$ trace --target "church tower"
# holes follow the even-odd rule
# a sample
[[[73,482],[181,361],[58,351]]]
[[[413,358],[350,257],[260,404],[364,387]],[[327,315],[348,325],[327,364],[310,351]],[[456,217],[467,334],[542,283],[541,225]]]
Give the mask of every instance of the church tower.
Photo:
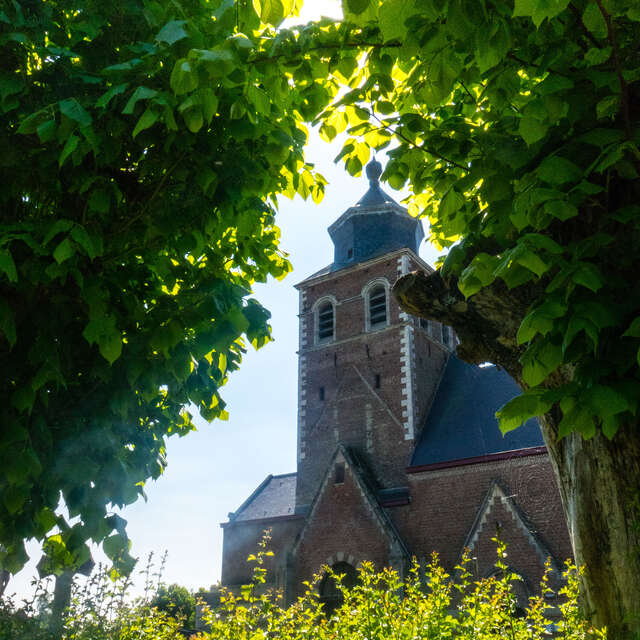
[[[408,499],[405,470],[426,412],[436,389],[453,340],[448,328],[418,320],[401,311],[391,294],[391,288],[398,277],[416,269],[432,271],[418,256],[418,249],[424,235],[421,223],[382,190],[378,181],[383,167],[374,159],[365,167],[370,187],[362,198],[339,217],[328,229],[334,245],[334,262],[297,285],[299,292],[299,373],[296,514],[306,514],[338,446],[344,446],[363,463],[378,491],[398,499]],[[338,462],[335,473],[341,473]]]
[[[254,553],[265,530],[270,530],[273,555],[267,561],[267,586],[283,590],[286,602],[292,602],[325,564],[354,580],[358,566],[366,560],[378,567],[391,566],[403,574],[413,555],[425,561],[435,549],[447,571],[453,571],[466,547],[477,557],[477,575],[489,575],[494,567],[496,526],[510,546],[510,567],[523,578],[523,603],[540,581],[548,556],[555,576],[560,575],[561,559],[570,556],[569,539],[551,465],[537,423],[533,420],[504,436],[499,431],[494,413],[520,391],[506,373],[491,365],[474,366],[454,356],[455,335],[446,327],[412,317],[399,308],[390,292],[396,278],[413,270],[433,271],[417,254],[423,235],[422,225],[380,188],[381,165],[374,160],[366,168],[370,189],[328,228],[334,247],[333,263],[299,283],[299,355],[297,447],[297,472],[268,476],[224,524],[222,584],[235,589],[252,578],[245,558]],[[322,602],[330,609],[339,595],[327,576],[316,585]]]

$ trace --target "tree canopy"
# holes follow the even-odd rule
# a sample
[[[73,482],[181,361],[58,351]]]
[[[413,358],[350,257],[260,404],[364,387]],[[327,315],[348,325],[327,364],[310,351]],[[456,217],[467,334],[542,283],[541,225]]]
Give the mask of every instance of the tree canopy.
[[[191,404],[208,420],[227,416],[219,391],[249,343],[258,348],[270,340],[269,313],[250,295],[252,283],[286,275],[291,266],[278,248],[279,231],[274,222],[276,193],[322,198],[324,179],[303,162],[302,149],[308,137],[299,111],[314,115],[303,87],[294,93],[278,65],[249,59],[273,33],[250,6],[232,2],[125,0],[116,3],[90,0],[19,0],[0,7],[0,158],[2,225],[0,229],[0,368],[5,376],[0,391],[0,566],[14,573],[26,562],[24,539],[42,540],[46,556],[39,566],[44,573],[82,564],[89,556],[86,540],[98,542],[123,571],[132,566],[123,519],[111,512],[138,499],[148,478],[158,478],[165,466],[165,436],[186,434],[194,428],[187,406]]]

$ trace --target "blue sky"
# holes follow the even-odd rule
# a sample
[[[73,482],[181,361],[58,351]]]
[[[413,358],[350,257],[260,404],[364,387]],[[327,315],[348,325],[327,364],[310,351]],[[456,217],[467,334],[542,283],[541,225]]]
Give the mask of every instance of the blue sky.
[[[133,543],[132,553],[142,561],[152,550],[158,557],[167,549],[168,556],[163,578],[166,583],[176,582],[189,588],[208,587],[220,579],[222,536],[220,525],[267,475],[295,471],[298,321],[298,297],[293,285],[332,261],[333,247],[325,229],[343,212],[360,198],[369,186],[365,177],[353,178],[332,161],[340,149],[340,143],[328,145],[312,132],[307,157],[329,181],[324,200],[319,206],[311,202],[282,200],[277,219],[282,232],[281,248],[288,253],[295,270],[281,282],[273,281],[255,286],[255,297],[271,311],[274,342],[257,352],[252,350],[246,354],[240,369],[232,375],[222,394],[230,412],[230,421],[209,423],[198,418],[198,431],[182,439],[168,440],[168,466],[162,478],[146,485],[147,502],[140,501],[123,511]],[[333,0],[307,0],[301,19],[306,20],[323,15],[340,16],[340,3]],[[9,584],[9,592],[25,593],[33,574],[33,566],[39,557],[37,546],[29,545],[35,560]],[[423,244],[422,257],[432,263],[436,256],[434,249]],[[385,185],[384,189],[398,201],[404,196]],[[378,158],[385,164],[384,153]]]

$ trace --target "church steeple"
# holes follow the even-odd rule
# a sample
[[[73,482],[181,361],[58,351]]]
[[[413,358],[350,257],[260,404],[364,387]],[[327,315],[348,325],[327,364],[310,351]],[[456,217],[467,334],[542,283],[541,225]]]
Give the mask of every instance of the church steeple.
[[[370,187],[361,199],[330,226],[328,230],[334,245],[334,263],[331,270],[340,269],[354,263],[361,262],[397,249],[408,248],[417,253],[424,234],[420,221],[410,216],[405,208],[401,206],[390,196],[381,189],[379,179],[382,173],[382,165],[374,158],[365,168]]]

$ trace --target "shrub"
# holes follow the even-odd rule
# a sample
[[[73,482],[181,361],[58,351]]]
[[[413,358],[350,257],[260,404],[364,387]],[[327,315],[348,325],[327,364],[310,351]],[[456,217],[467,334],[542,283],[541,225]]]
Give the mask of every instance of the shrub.
[[[455,581],[440,565],[436,553],[423,572],[415,561],[405,581],[392,569],[376,571],[371,563],[364,563],[359,570],[357,584],[349,589],[343,583],[343,576],[334,576],[344,601],[330,615],[326,614],[316,589],[321,576],[306,584],[306,592],[290,608],[279,607],[280,593],[264,591],[266,572],[263,559],[271,553],[263,547],[253,559],[255,566],[252,583],[242,588],[240,593],[223,592],[220,609],[206,613],[203,618],[208,622],[207,640],[277,639],[282,640],[472,640],[504,639],[509,640],[540,640],[557,637],[567,640],[605,640],[605,631],[591,628],[580,610],[578,599],[580,569],[567,561],[561,589],[555,595],[549,585],[549,563],[538,595],[531,597],[524,611],[520,611],[513,586],[520,578],[507,566],[505,546],[496,540],[498,547],[496,571],[492,577],[473,581],[470,569],[471,559],[467,554],[456,569]],[[549,596],[558,595],[560,603],[553,620],[549,616]]]
[[[539,594],[531,597],[523,610],[516,597],[514,586],[520,578],[508,568],[504,544],[498,543],[498,557],[493,577],[474,580],[471,570],[472,562],[467,554],[456,569],[455,579],[445,571],[434,554],[426,568],[415,562],[404,580],[392,569],[375,570],[371,563],[362,563],[355,586],[346,587],[343,575],[332,575],[343,601],[330,613],[321,602],[317,590],[322,574],[305,584],[306,592],[291,606],[283,608],[281,593],[266,589],[265,558],[271,555],[265,538],[258,553],[249,560],[255,564],[251,583],[234,592],[223,589],[219,608],[203,612],[207,628],[192,639],[201,640],[545,640],[553,637],[565,640],[606,640],[606,631],[590,628],[578,605],[578,585],[581,571],[568,561],[563,576],[563,585],[556,594],[549,586],[549,565],[542,582]],[[62,640],[184,640],[183,620],[153,606],[161,586],[159,573],[152,581],[147,565],[144,596],[134,599],[129,597],[131,581],[127,579],[111,580],[106,571],[99,571],[82,585],[75,585],[72,603],[62,631]],[[31,602],[18,607],[9,599],[0,600],[0,640],[59,640],[48,631],[46,590],[41,589]],[[560,597],[554,620],[549,617],[549,596]]]

